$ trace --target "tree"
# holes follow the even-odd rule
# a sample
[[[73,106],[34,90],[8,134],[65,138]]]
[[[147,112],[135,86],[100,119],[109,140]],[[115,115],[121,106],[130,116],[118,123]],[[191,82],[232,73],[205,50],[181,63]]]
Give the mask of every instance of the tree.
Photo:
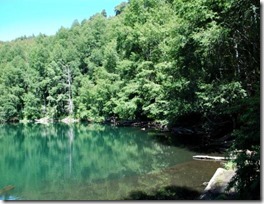
[[[116,16],[108,18],[104,10],[79,23],[75,20],[70,29],[62,28],[53,36],[40,35],[32,38],[22,37],[14,41],[0,44],[0,122],[23,119],[34,119],[47,116],[57,119],[70,115],[85,120],[100,122],[113,116],[119,119],[130,119],[154,121],[170,128],[180,124],[196,129],[209,141],[227,135],[234,139],[232,150],[236,150],[237,174],[231,185],[237,188],[241,198],[258,198],[259,194],[254,197],[250,193],[255,191],[259,192],[260,129],[259,125],[260,79],[260,12],[259,1],[235,0],[198,1],[194,0],[131,0],[115,6]],[[186,123],[180,123],[183,117]]]
[[[126,2],[122,2],[122,3],[115,7],[115,10],[116,16],[121,14],[124,10],[127,5],[127,3]]]

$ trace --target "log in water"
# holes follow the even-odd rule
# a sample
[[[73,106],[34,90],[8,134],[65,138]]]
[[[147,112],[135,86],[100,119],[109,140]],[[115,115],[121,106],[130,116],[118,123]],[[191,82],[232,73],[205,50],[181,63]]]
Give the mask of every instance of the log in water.
[[[215,156],[201,155],[196,155],[192,157],[194,158],[192,159],[199,160],[205,160],[209,161],[207,160],[218,161],[225,161],[231,159],[228,157]]]

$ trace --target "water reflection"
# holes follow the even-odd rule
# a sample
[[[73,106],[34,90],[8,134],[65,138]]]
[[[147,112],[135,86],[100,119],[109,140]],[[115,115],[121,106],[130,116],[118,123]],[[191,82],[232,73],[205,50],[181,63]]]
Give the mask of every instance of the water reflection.
[[[35,124],[27,124],[5,125],[0,126],[0,186],[13,185],[16,187],[14,191],[18,196],[27,199],[73,199],[75,193],[81,197],[80,190],[82,186],[89,187],[98,185],[102,183],[114,181],[135,176],[141,176],[151,172],[159,171],[160,169],[191,160],[193,153],[183,149],[165,146],[155,142],[147,133],[135,128],[120,128],[95,124],[78,123],[70,125],[64,124],[51,124],[47,125]],[[103,199],[105,195],[96,192],[97,199]],[[83,196],[88,194],[85,190]],[[71,191],[71,197],[69,197],[69,191]]]
[[[71,176],[72,168],[72,156],[73,148],[74,134],[73,129],[71,126],[68,131],[69,145],[69,172]]]

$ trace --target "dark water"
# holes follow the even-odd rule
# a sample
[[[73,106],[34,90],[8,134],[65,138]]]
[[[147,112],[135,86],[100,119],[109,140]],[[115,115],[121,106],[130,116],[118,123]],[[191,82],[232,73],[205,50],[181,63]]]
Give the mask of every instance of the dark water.
[[[157,189],[163,186],[173,185],[178,186],[185,186],[198,191],[204,189],[201,185],[204,181],[208,181],[219,166],[220,163],[195,161],[192,158],[196,153],[183,148],[161,144],[154,140],[152,134],[137,128],[125,127],[114,127],[95,124],[85,124],[81,123],[69,125],[59,123],[46,125],[36,124],[30,124],[0,125],[0,189],[11,184],[15,188],[0,198],[5,199],[12,198],[26,200],[115,200],[122,199],[129,195],[132,191],[149,191]]]

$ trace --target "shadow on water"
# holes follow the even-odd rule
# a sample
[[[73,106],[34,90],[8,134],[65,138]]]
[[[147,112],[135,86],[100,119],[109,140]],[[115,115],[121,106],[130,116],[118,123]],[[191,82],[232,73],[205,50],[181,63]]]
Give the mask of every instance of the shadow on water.
[[[154,133],[153,138],[158,142],[162,144],[177,147],[187,148],[192,151],[199,153],[204,153],[208,154],[213,153],[224,154],[228,148],[232,145],[234,139],[231,134],[233,130],[234,125],[232,119],[228,116],[215,117],[209,118],[205,117],[199,113],[195,112],[190,112],[189,114],[185,114],[182,116],[175,118],[174,123],[169,124],[170,128],[170,132],[158,132]]]
[[[189,135],[177,135],[172,133],[153,132],[151,135],[155,141],[161,144],[168,146],[173,146],[182,148],[186,148],[192,151],[199,153],[208,154],[213,153],[220,154],[224,154],[226,150],[226,148],[224,148],[220,145],[210,143],[206,137],[202,135],[193,134]]]
[[[149,193],[142,191],[132,191],[129,195],[129,196],[123,199],[127,200],[196,200],[198,199],[200,194],[198,191],[185,187],[180,187],[172,185],[171,186],[167,186],[156,191]]]

